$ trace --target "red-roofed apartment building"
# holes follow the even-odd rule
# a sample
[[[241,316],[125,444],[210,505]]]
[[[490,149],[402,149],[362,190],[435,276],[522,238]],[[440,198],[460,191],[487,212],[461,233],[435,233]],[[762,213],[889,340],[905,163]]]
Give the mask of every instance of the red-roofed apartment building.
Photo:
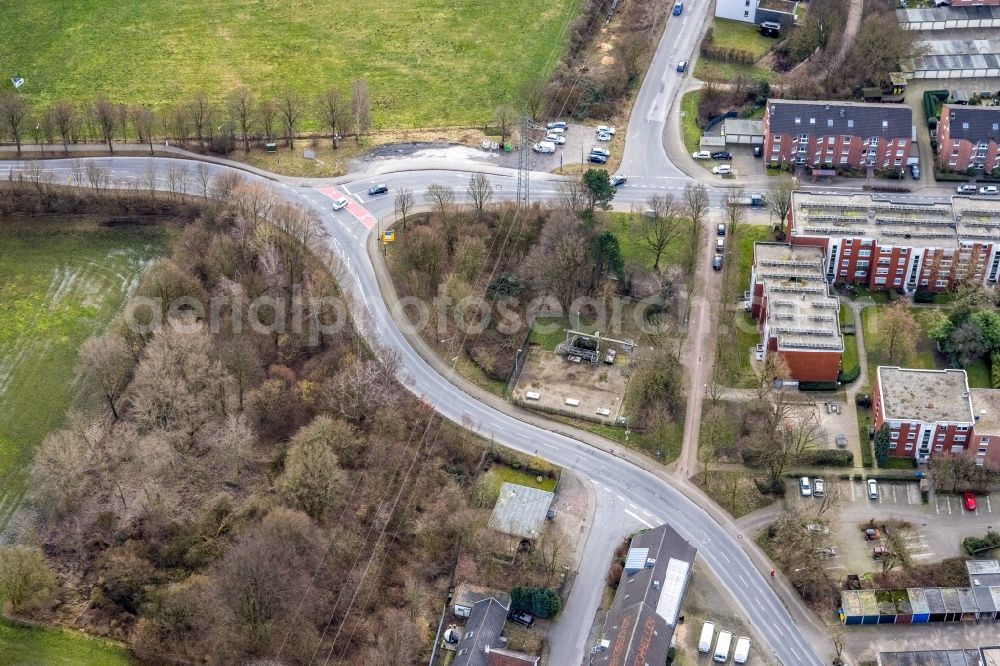
[[[971,168],[989,174],[1000,167],[1000,108],[994,107],[955,105],[943,105],[941,111],[941,115],[937,127],[937,159],[940,167],[955,171],[964,172]]]
[[[924,370],[882,366],[878,368],[873,398],[874,425],[877,431],[887,424],[890,430],[891,440],[889,454],[894,457],[913,458],[920,462],[944,455],[960,456],[994,469],[1000,468],[1000,389],[969,389],[965,370]]]

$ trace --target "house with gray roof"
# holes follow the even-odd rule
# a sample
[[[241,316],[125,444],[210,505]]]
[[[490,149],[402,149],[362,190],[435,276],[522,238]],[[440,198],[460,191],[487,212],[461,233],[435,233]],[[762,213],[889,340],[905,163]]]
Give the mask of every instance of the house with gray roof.
[[[500,492],[489,522],[490,528],[502,533],[531,540],[537,539],[540,535],[548,511],[555,495],[551,492],[508,482],[503,482]]]
[[[1000,107],[975,106],[946,104],[942,106],[940,119],[937,126],[937,159],[940,167],[953,171],[964,172],[971,168],[979,172],[991,173],[1000,167]]]
[[[911,110],[908,106],[871,103],[770,99],[765,109],[763,157],[771,165],[783,164],[814,169],[872,169],[886,171],[904,168],[909,159],[914,135]]]
[[[599,640],[593,651],[590,664],[600,666],[642,666],[646,664],[664,664],[666,659],[695,556],[697,551],[668,525],[663,525],[637,534],[632,538],[625,568]]]

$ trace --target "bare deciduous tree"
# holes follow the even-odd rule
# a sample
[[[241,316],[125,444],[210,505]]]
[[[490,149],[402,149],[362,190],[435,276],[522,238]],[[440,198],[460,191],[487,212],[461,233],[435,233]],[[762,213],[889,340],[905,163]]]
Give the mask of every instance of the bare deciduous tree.
[[[278,112],[275,102],[271,100],[264,100],[258,105],[257,112],[260,120],[260,124],[265,140],[269,141],[274,138],[274,127]]]
[[[356,79],[352,82],[351,103],[351,107],[354,130],[356,141],[359,140],[360,134],[365,134],[371,129],[371,99],[367,82],[363,79]]]
[[[153,153],[153,137],[156,120],[155,113],[148,107],[144,105],[134,105],[130,110],[129,114],[137,136],[137,140],[141,143],[147,143],[151,154]]]
[[[207,96],[204,92],[198,92],[194,96],[188,103],[188,113],[195,132],[195,136],[198,142],[199,150],[204,150],[206,133],[211,134],[211,130],[214,114],[212,106]]]
[[[747,197],[745,189],[741,186],[726,190],[723,201],[728,229],[729,239],[730,244],[734,242],[746,219],[746,210],[744,202]]]
[[[294,138],[298,125],[305,110],[305,103],[299,95],[291,90],[285,90],[277,101],[277,106],[285,133],[286,143],[290,149],[294,147]]]
[[[641,222],[640,237],[641,241],[654,255],[653,270],[658,270],[663,253],[673,240],[679,237],[682,231],[680,223],[680,210],[678,204],[672,195],[655,195],[649,198],[646,203],[648,212],[644,214]]]
[[[329,393],[328,403],[331,409],[353,423],[360,424],[366,422],[372,415],[372,405],[388,404],[396,389],[394,373],[395,360],[390,358],[385,364],[372,361],[356,361],[339,372],[327,385]]]
[[[120,336],[110,333],[100,336],[88,338],[82,345],[76,371],[81,380],[85,391],[91,391],[106,403],[115,421],[119,420],[118,402],[125,390],[132,371],[134,360],[128,347]]]
[[[493,121],[496,128],[500,133],[501,138],[500,143],[504,143],[506,139],[511,133],[513,127],[517,122],[517,115],[512,107],[507,104],[501,104],[495,109],[494,114]]]
[[[15,142],[17,153],[21,153],[22,133],[28,114],[28,107],[23,95],[11,90],[4,90],[0,95],[0,116],[7,134]]]
[[[587,209],[589,202],[588,194],[584,185],[579,179],[560,182],[558,186],[557,207],[574,213],[579,214]]]
[[[477,220],[479,220],[493,197],[493,187],[486,175],[482,173],[477,172],[470,177],[467,189],[468,195]]]
[[[94,101],[92,108],[93,116],[101,135],[103,141],[108,145],[109,151],[113,153],[113,139],[115,129],[118,123],[119,113],[119,107],[102,94]]]
[[[447,214],[450,207],[454,204],[455,198],[455,192],[451,187],[432,182],[427,188],[424,198],[427,203],[435,206],[439,215],[443,217]]]
[[[48,599],[56,585],[55,575],[49,569],[41,550],[24,545],[0,546],[0,608],[6,601],[14,613],[21,613],[33,607],[42,605]]]
[[[537,243],[532,247],[524,261],[524,270],[530,277],[539,293],[553,295],[566,308],[580,292],[581,286],[589,276],[590,267],[588,263],[587,249],[589,245],[585,230],[574,214],[556,210],[545,225]]]
[[[227,96],[226,105],[230,120],[234,127],[238,129],[243,143],[245,152],[250,152],[250,137],[253,129],[255,109],[255,99],[253,93],[245,86],[240,86],[234,90]]]
[[[72,136],[78,121],[76,108],[74,104],[67,100],[62,99],[53,101],[46,110],[45,115],[48,121],[58,133],[64,146],[64,152],[68,152],[68,144]]]
[[[71,512],[87,487],[87,474],[93,463],[86,441],[76,433],[69,430],[58,430],[49,434],[38,447],[31,470],[32,481],[29,494],[32,503],[46,515],[61,516]]]
[[[336,88],[330,88],[319,95],[318,106],[326,127],[330,129],[333,149],[337,149],[339,133],[350,123],[350,101],[342,91]]]
[[[400,217],[404,231],[405,231],[407,216],[415,204],[415,199],[412,191],[408,188],[399,188],[394,198],[394,211],[396,215]]]
[[[544,100],[545,81],[540,78],[533,78],[522,85],[519,91],[519,95],[522,103],[531,118],[536,121],[538,120]],[[522,141],[527,140],[522,137]]]
[[[768,189],[767,201],[770,211],[774,214],[777,219],[777,224],[784,229],[788,221],[788,215],[791,209],[791,205],[792,195],[795,189],[795,182],[793,178],[787,174],[783,174],[773,181]]]

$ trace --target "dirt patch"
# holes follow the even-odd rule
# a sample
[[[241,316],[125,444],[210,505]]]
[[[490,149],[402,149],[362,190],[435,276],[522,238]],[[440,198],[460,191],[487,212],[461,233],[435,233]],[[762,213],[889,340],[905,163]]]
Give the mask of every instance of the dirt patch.
[[[535,407],[547,411],[554,411],[610,424],[620,416],[631,367],[628,361],[622,354],[612,366],[604,363],[573,362],[552,352],[534,348],[530,352],[513,393],[515,400],[530,408]],[[568,405],[567,400],[579,402]],[[607,410],[606,415],[598,410]]]

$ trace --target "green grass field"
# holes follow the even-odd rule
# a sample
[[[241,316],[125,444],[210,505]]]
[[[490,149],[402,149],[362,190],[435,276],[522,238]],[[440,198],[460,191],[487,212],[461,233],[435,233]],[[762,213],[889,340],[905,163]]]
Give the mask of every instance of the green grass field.
[[[116,101],[163,106],[202,90],[216,99],[240,85],[270,97],[289,87],[310,98],[331,85],[348,91],[352,78],[367,79],[373,98],[373,118],[376,128],[484,124],[500,102],[515,102],[519,86],[535,77],[546,77],[562,53],[565,27],[579,13],[581,0],[483,2],[479,0],[410,0],[358,3],[341,0],[220,0],[211,3],[200,0],[76,0],[39,0],[7,7],[0,25],[0,56],[5,78],[19,73],[26,81],[22,91],[34,100],[50,100],[61,96],[88,101],[100,90]]]
[[[127,666],[135,663],[129,656],[125,649],[110,642],[90,637],[78,632],[46,629],[27,628],[11,624],[0,618],[0,662],[8,666]]]
[[[699,150],[702,133],[697,124],[698,102],[701,91],[691,91],[683,95],[681,102],[681,111],[682,115],[681,124],[683,140],[687,151],[693,153]]]
[[[713,44],[718,47],[743,50],[751,53],[758,59],[762,57],[778,43],[777,39],[767,38],[760,34],[760,30],[756,25],[727,19],[715,18],[712,25],[713,29]]]
[[[117,225],[111,228],[93,220],[35,219],[0,219],[0,406],[0,528],[23,495],[24,466],[30,461],[33,449],[49,431],[58,426],[74,396],[73,370],[81,342],[102,329],[123,303],[145,264],[154,256],[164,253],[172,232],[164,225]]]

